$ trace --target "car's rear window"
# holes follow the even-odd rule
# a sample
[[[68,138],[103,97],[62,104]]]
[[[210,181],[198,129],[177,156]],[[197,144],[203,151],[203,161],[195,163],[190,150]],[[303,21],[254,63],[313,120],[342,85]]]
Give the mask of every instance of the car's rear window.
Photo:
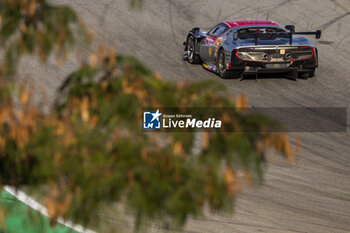
[[[251,27],[249,28],[243,28],[238,30],[238,35],[240,39],[245,39],[254,38],[256,33],[258,32],[259,34],[259,38],[262,39],[270,39],[278,37],[288,37],[288,34],[284,34],[282,33],[287,31],[281,28],[271,27]],[[278,33],[281,32],[282,34],[277,36],[278,35],[269,35],[269,33]],[[264,33],[266,33],[266,36],[264,36]]]
[[[284,32],[286,31],[280,28],[268,27],[255,27],[257,28],[253,27],[255,28],[243,28],[239,30],[238,31],[239,35],[250,34],[255,33],[257,30],[259,33],[274,32]]]

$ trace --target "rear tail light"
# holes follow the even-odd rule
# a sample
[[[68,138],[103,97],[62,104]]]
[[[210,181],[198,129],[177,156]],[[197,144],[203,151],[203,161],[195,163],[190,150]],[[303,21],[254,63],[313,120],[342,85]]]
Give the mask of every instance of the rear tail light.
[[[299,46],[298,48],[304,52],[304,54],[300,54],[296,60],[303,60],[312,58],[314,54],[314,49],[312,47],[308,46]]]
[[[309,46],[299,46],[299,49],[311,49],[311,47]]]

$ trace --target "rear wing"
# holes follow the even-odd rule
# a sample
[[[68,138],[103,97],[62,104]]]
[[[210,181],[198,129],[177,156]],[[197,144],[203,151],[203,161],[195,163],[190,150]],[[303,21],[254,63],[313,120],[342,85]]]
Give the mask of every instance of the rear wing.
[[[241,35],[240,35],[236,32],[234,36],[234,39],[237,40],[238,38],[243,39],[247,39],[254,38],[255,40],[255,45],[259,44],[258,43],[258,39],[273,40],[277,38],[289,38],[290,40],[290,45],[292,45],[293,41],[293,35],[315,35],[316,40],[321,38],[321,30],[317,30],[313,32],[295,32],[293,27],[293,29],[288,32],[259,32],[259,30],[256,30],[256,32],[248,33]]]

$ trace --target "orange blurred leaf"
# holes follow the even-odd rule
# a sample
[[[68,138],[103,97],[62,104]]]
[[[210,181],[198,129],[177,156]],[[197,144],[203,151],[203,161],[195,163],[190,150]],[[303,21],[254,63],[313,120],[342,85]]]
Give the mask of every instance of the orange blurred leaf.
[[[90,63],[89,61],[90,66],[94,68],[95,67],[96,67],[98,59],[97,55],[93,53],[93,54],[90,55]]]
[[[179,142],[175,142],[173,146],[173,153],[177,156],[178,156],[182,157],[184,154],[183,148],[181,143]]]
[[[239,95],[236,99],[236,105],[237,111],[244,111],[245,109],[246,107],[247,109],[247,100],[245,96]]]

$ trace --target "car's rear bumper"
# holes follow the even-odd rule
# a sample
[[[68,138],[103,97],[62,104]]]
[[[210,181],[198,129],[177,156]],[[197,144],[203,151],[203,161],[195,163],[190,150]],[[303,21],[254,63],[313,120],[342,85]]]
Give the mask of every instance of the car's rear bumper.
[[[252,74],[275,73],[288,73],[292,72],[303,73],[308,73],[313,71],[313,68],[308,69],[302,68],[300,69],[296,67],[280,68],[265,68],[257,67],[252,69],[251,67],[245,67],[247,68],[243,70],[242,73],[248,75]]]
[[[229,70],[235,71],[239,71],[247,74],[252,73],[252,74],[259,73],[277,73],[294,72],[303,73],[312,72],[318,65],[318,58],[317,49],[314,50],[316,51],[313,56],[307,59],[297,60],[293,60],[281,62],[270,62],[252,61],[239,59],[233,51],[231,58],[231,64],[229,64]]]

